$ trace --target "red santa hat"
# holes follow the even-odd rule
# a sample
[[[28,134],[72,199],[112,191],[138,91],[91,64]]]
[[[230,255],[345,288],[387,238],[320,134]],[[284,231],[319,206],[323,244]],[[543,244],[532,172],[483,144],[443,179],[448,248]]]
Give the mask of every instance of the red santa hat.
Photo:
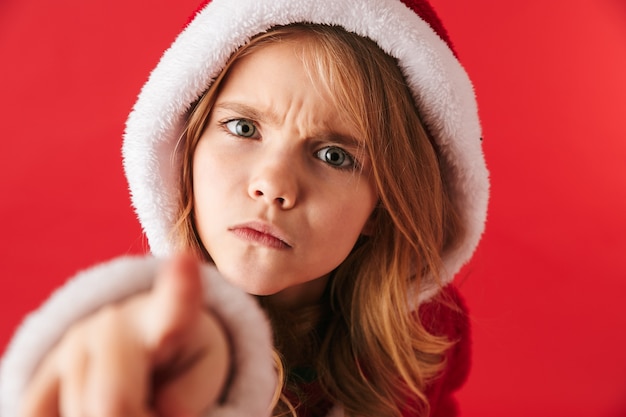
[[[177,215],[177,194],[180,158],[176,148],[189,108],[210,85],[224,67],[231,54],[256,35],[274,26],[302,22],[340,26],[349,31],[375,41],[382,50],[397,59],[428,131],[437,142],[443,156],[443,168],[451,182],[455,204],[462,209],[462,219],[468,232],[461,244],[444,255],[443,281],[448,283],[471,257],[484,230],[489,190],[488,172],[485,165],[481,143],[481,131],[473,87],[464,69],[456,57],[443,26],[426,0],[213,0],[201,6],[188,24],[165,53],[145,84],[127,121],[123,148],[124,166],[131,192],[132,202],[148,239],[152,253],[157,256],[169,256],[174,250],[170,234]]]

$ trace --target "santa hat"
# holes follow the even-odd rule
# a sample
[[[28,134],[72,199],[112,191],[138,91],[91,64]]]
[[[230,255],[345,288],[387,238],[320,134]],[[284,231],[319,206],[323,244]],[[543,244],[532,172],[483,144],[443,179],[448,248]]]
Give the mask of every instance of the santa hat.
[[[454,52],[441,22],[425,0],[213,0],[203,5],[165,53],[145,84],[127,121],[123,148],[124,166],[131,192],[132,202],[148,239],[152,253],[157,256],[169,256],[174,250],[170,235],[177,216],[177,195],[180,158],[176,148],[189,108],[210,85],[224,67],[232,53],[256,35],[274,26],[302,22],[340,26],[348,31],[373,40],[384,52],[397,59],[426,127],[441,149],[446,177],[452,182],[451,187],[456,206],[462,209],[462,217],[467,233],[460,245],[444,255],[443,281],[448,283],[471,257],[483,232],[486,217],[489,183],[481,145],[481,131],[472,84]]]

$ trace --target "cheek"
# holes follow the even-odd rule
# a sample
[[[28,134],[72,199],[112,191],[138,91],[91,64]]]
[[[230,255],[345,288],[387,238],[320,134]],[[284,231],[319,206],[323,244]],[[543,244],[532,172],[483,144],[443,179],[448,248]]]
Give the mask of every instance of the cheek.
[[[362,204],[356,205],[352,202],[343,206],[335,206],[329,209],[325,214],[324,218],[320,218],[316,225],[318,239],[315,243],[313,251],[317,251],[317,255],[313,257],[313,261],[318,264],[312,267],[324,266],[324,272],[328,272],[343,263],[349,255],[360,236],[366,232],[367,223],[370,217],[374,204],[367,200],[361,200]]]
[[[320,221],[319,226],[326,231],[326,239],[332,242],[341,240],[343,244],[350,246],[354,244],[360,235],[368,233],[370,220],[375,206],[377,202],[377,195],[373,187],[357,189],[361,192],[352,193],[337,204],[328,204],[328,208],[325,211],[325,219]]]
[[[211,182],[207,171],[204,167],[206,166],[206,161],[198,157],[198,152],[194,158],[193,171],[192,175],[193,181],[193,189],[194,207],[197,219],[202,213],[207,200],[210,199],[210,192],[211,188],[209,186],[210,182]]]
[[[352,210],[358,215],[360,223],[360,233],[367,234],[368,230],[371,225],[374,210],[379,200],[378,191],[373,181],[367,181],[363,180],[359,186],[356,194],[352,199]]]
[[[227,158],[219,153],[219,149],[214,149],[217,147],[211,145],[211,140],[207,139],[201,139],[196,149],[193,160],[193,181],[194,197],[199,198],[214,195],[219,195],[220,191],[228,182],[231,176],[234,175],[233,164],[229,164]]]
[[[194,156],[193,173],[193,187],[194,209],[196,221],[196,226],[202,239],[203,237],[203,231],[209,228],[206,220],[214,217],[213,211],[217,211],[220,199],[220,187],[224,186],[224,181],[218,180],[219,176],[219,168],[215,163],[211,154],[206,147],[199,144]]]

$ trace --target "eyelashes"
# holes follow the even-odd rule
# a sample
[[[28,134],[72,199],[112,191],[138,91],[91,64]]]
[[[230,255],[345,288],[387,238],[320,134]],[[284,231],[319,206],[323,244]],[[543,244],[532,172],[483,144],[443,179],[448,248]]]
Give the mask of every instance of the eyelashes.
[[[226,128],[233,135],[242,137],[247,138],[253,138],[258,135],[258,130],[253,122],[247,119],[233,119],[222,123],[222,126]]]
[[[355,161],[355,159],[351,154],[339,147],[333,146],[326,146],[314,153],[316,157],[334,167],[342,169],[354,169],[358,167]]]
[[[353,171],[362,168],[355,156],[338,145],[328,145],[320,148],[313,152],[313,156],[334,169]],[[259,131],[256,125],[252,120],[244,118],[233,118],[218,123],[228,134],[238,138],[251,139],[261,139]]]

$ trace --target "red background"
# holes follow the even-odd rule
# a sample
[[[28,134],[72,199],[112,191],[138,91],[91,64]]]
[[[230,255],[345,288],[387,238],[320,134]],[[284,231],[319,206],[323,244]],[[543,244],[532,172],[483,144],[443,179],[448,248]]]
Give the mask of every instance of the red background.
[[[471,378],[460,394],[464,416],[567,416],[626,417],[626,132],[626,3],[622,0],[529,0],[522,2],[478,0],[433,0],[475,85],[484,126],[484,145],[492,178],[492,196],[487,231],[476,256],[459,280],[471,308],[474,331],[474,364]],[[146,246],[129,204],[120,161],[121,135],[125,118],[149,72],[197,4],[198,0],[140,2],[136,0],[0,0],[0,257],[0,349],[4,348],[20,319],[76,270],[121,254],[142,252]]]

